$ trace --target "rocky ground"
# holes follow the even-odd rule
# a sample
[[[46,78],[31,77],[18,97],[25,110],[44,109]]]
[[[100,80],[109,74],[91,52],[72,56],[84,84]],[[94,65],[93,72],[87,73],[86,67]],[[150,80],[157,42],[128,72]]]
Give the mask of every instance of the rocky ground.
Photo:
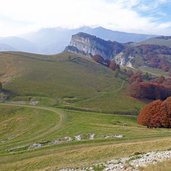
[[[51,141],[36,142],[32,144],[24,146],[18,146],[7,150],[7,151],[12,152],[14,152],[20,150],[32,150],[40,148],[47,146],[54,145],[62,144],[79,141],[93,140],[98,138],[96,137],[95,133],[89,133],[87,134],[81,134],[73,136],[74,137],[67,136],[56,139],[55,139]],[[113,135],[104,135],[101,137],[99,138],[104,139],[116,139],[120,138],[119,139],[124,137],[124,135],[119,134],[115,134]],[[17,135],[12,135],[7,138],[9,139],[0,139],[0,143],[5,143],[10,140],[15,138],[16,136]]]
[[[85,168],[75,169],[67,168],[59,170],[61,171],[93,171],[97,170],[110,171],[140,171],[138,170],[142,167],[145,167],[151,164],[155,164],[158,162],[160,162],[166,160],[171,159],[171,150],[167,151],[149,152],[148,153],[140,154],[138,154],[125,158],[116,159],[101,163],[94,164],[93,166]]]

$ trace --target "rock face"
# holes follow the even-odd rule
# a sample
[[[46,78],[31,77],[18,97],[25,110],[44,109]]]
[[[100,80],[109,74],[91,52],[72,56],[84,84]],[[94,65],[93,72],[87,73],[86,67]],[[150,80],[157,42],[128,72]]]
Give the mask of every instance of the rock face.
[[[167,46],[156,45],[152,44],[141,44],[143,45],[129,46],[116,56],[115,59],[117,63],[123,66],[133,64],[134,67],[146,66],[154,68],[158,68],[164,70],[164,71],[168,71],[171,66],[171,61],[170,63],[171,55],[171,48]]]
[[[125,49],[125,45],[117,42],[107,41],[104,40],[88,34],[84,33],[79,33],[74,35],[73,35],[69,46],[66,47],[65,51],[66,51],[83,54],[89,56],[100,55],[105,59],[112,59],[118,54]]]
[[[171,39],[169,36],[159,37],[147,40],[143,42],[135,43],[120,43],[113,41],[107,41],[92,35],[85,33],[80,32],[80,33],[73,35],[70,44],[66,47],[65,51],[81,54],[88,56],[93,56],[97,55],[101,56],[104,60],[110,60],[114,59],[117,64],[121,66],[126,66],[131,68],[148,67],[157,68],[165,71],[168,72],[171,67]]]

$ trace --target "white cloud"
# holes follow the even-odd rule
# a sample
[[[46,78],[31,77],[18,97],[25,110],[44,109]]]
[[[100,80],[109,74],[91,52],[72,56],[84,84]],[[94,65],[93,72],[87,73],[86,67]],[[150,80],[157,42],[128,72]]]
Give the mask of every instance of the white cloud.
[[[168,33],[170,32],[166,29],[171,26],[167,23],[162,23],[160,26],[153,18],[149,17],[144,17],[140,15],[132,8],[139,4],[143,0],[0,0],[0,37],[1,36],[17,34],[37,29],[44,27],[57,27],[57,26],[70,28],[74,28],[79,27],[84,25],[93,26],[101,26],[116,30],[131,32],[148,33]],[[156,0],[160,3],[165,3],[163,2],[167,0]],[[9,20],[6,19],[2,20],[1,16],[5,16]]]

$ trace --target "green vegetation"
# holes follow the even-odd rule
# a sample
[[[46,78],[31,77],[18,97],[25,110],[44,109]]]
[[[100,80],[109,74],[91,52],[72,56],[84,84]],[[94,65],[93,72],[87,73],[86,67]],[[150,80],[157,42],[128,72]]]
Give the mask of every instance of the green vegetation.
[[[111,113],[118,112],[136,113],[142,107],[143,103],[132,98],[127,95],[126,86],[127,82],[121,78],[115,76],[115,72],[101,65],[96,63],[89,59],[73,54],[67,53],[63,53],[58,55],[50,56],[46,56],[23,53],[0,53],[0,64],[2,60],[6,65],[10,65],[11,73],[3,68],[4,67],[0,68],[0,73],[6,72],[1,78],[2,79],[9,78],[3,81],[7,83],[3,87],[11,92],[12,96],[11,100],[29,103],[30,100],[33,99],[39,101],[39,105],[54,106],[59,107],[79,109],[91,111],[109,112]],[[9,81],[10,77],[12,79]]]
[[[0,133],[0,138],[2,142],[1,146],[0,147],[0,151],[4,151],[7,146],[7,149],[13,148],[14,144],[17,146],[27,145],[28,143],[32,143],[36,141],[36,140],[43,141],[44,141],[43,138],[53,132],[58,128],[61,121],[60,115],[56,112],[58,111],[53,112],[53,110],[47,110],[43,108],[38,108],[34,109],[34,107],[19,107],[13,106],[1,105],[0,108],[1,109],[0,122],[1,122],[0,127],[1,132]]]
[[[0,53],[0,78],[8,98],[4,103],[0,103],[0,171],[11,171],[50,170],[69,167],[81,167],[88,166],[94,163],[118,157],[128,156],[153,150],[165,150],[170,148],[171,140],[171,130],[167,129],[150,129],[140,126],[136,123],[136,115],[144,104],[144,103],[128,96],[126,91],[127,81],[122,75],[117,74],[117,78],[115,72],[88,59],[74,54],[66,53],[50,56],[37,55],[25,53],[7,53]],[[102,170],[103,166],[98,165],[94,170]],[[81,141],[75,138],[79,135],[81,137]],[[91,140],[90,135],[95,135]],[[72,140],[67,141],[69,136]],[[120,139],[116,135],[121,135]]]
[[[157,45],[171,47],[171,39],[164,39],[160,37],[156,38],[154,38],[148,39],[144,41],[136,43],[133,44],[136,45],[142,45],[146,44],[153,45]]]
[[[150,129],[137,125],[135,116],[125,116],[110,114],[64,110],[48,107],[40,107],[12,104],[0,104],[0,122],[1,128],[0,141],[1,139],[0,148],[0,170],[29,170],[50,168],[73,167],[88,165],[97,161],[109,159],[113,157],[126,156],[131,155],[137,152],[145,152],[151,150],[162,149],[166,149],[170,148],[171,139],[167,137],[171,134],[171,130],[167,129]],[[69,142],[64,142],[61,144],[52,144],[53,141],[57,139],[62,139],[68,136],[74,140]],[[35,143],[43,144],[41,148],[30,148]],[[87,136],[91,133],[95,134],[94,140],[90,140]],[[79,141],[73,139],[77,135],[81,135],[83,140]],[[123,135],[123,138],[114,138],[113,135],[119,135],[119,134]]]
[[[139,67],[140,70],[144,72],[148,72],[148,73],[157,77],[163,76],[168,77],[169,76],[167,72],[165,72],[160,69],[147,67]]]

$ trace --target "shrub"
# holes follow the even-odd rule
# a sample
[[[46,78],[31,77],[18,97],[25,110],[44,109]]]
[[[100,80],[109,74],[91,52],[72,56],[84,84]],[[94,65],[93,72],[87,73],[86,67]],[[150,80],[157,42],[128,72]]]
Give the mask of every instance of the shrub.
[[[150,103],[143,108],[140,113],[137,119],[138,124],[145,125],[143,126],[159,128],[161,127],[166,128],[171,128],[171,97],[168,97],[165,101],[157,100]]]

